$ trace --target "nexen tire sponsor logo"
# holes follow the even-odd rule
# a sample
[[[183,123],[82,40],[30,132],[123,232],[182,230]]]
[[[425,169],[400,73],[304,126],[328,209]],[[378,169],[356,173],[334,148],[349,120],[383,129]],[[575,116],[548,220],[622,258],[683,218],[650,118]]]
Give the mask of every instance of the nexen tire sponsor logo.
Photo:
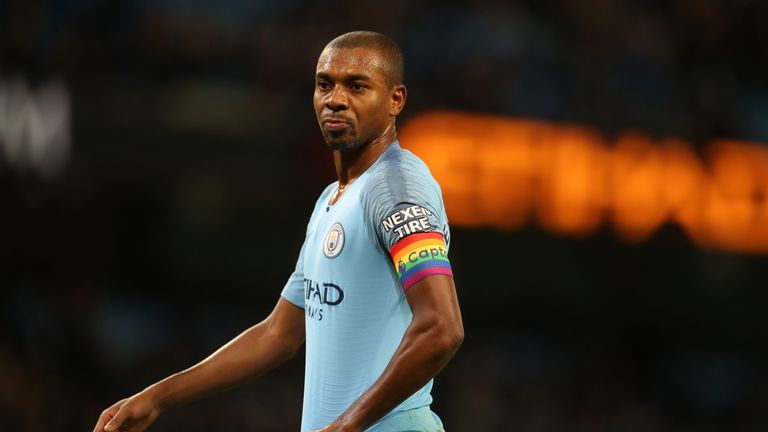
[[[341,304],[344,299],[344,290],[339,286],[332,283],[321,283],[304,278],[305,290],[305,310],[308,318],[312,318],[321,321],[323,318],[323,311],[322,306],[335,306]]]
[[[418,205],[412,205],[396,212],[390,215],[381,222],[384,229],[387,232],[394,230],[400,239],[415,232],[426,232],[431,230],[431,225],[429,221],[429,217],[434,215],[430,211],[423,207]]]

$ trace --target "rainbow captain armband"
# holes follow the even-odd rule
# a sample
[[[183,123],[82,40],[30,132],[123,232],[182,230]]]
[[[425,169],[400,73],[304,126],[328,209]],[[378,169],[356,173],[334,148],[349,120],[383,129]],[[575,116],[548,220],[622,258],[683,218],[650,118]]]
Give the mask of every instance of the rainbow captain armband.
[[[405,292],[417,282],[431,275],[444,275],[453,276],[447,253],[445,242],[442,234],[436,231],[412,234],[398,241],[390,250],[397,274]]]

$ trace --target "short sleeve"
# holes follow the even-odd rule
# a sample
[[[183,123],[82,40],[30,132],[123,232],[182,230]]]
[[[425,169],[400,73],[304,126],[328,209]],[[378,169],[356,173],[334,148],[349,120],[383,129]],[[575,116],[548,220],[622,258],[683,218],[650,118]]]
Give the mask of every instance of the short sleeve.
[[[394,153],[380,164],[370,180],[368,191],[362,198],[366,221],[370,235],[376,246],[382,253],[389,255],[402,287],[406,291],[416,283],[431,275],[453,275],[448,258],[448,225],[439,187],[424,165],[413,156],[407,153]]]
[[[281,293],[281,296],[291,303],[303,309],[305,307],[304,300],[304,272],[303,270],[304,252],[306,245],[306,239],[301,248],[294,271],[290,276]]]

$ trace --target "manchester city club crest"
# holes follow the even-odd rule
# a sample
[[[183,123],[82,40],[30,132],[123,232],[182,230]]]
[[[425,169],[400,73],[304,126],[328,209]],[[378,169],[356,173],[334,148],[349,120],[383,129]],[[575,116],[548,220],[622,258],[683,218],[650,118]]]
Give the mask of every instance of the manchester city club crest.
[[[345,236],[343,226],[337,222],[332,225],[323,243],[323,251],[325,256],[332,259],[338,256],[342,251],[344,244]]]

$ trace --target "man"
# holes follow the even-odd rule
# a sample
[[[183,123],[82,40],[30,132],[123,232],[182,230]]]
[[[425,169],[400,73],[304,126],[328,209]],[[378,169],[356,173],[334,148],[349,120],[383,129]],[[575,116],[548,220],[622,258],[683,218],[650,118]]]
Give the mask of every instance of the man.
[[[374,32],[351,32],[330,41],[319,57],[315,78],[314,107],[324,139],[333,151],[338,180],[323,191],[311,216],[296,267],[272,313],[265,320],[244,332],[199,364],[163,380],[103,411],[94,431],[143,431],[163,410],[267,372],[292,357],[307,340],[302,431],[442,431],[440,419],[430,411],[432,378],[444,367],[463,341],[463,327],[447,252],[449,232],[440,190],[424,164],[396,142],[395,121],[406,101],[402,54],[394,40]]]

